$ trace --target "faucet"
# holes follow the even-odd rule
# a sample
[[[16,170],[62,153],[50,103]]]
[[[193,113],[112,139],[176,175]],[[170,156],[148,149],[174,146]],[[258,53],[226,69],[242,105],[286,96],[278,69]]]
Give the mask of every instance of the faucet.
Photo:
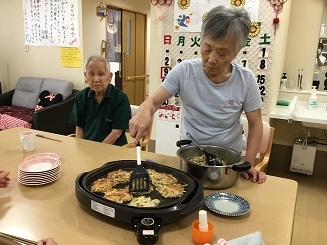
[[[295,108],[297,100],[297,96],[294,96],[294,97],[290,104],[289,108],[288,123],[292,123],[293,121]],[[327,111],[327,108],[326,109]]]

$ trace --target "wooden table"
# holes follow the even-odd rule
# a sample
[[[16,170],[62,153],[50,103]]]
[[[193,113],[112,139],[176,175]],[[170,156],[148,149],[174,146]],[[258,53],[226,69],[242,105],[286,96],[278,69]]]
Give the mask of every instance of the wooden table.
[[[21,127],[0,132],[0,169],[9,170],[12,180],[8,189],[0,189],[0,231],[15,235],[19,235],[32,240],[36,240],[49,236],[54,237],[60,245],[76,244],[83,245],[97,244],[96,245],[136,244],[136,238],[132,226],[112,220],[106,219],[99,215],[95,215],[79,204],[75,196],[75,179],[80,173],[92,170],[109,161],[135,159],[135,150],[48,133],[35,131],[44,135],[61,140],[61,142],[36,137],[36,151],[29,153],[21,152],[19,144],[19,132],[27,130]],[[269,176],[265,184],[254,184],[240,177],[234,186],[223,191],[239,195],[248,200],[251,206],[251,210],[248,214],[238,217],[230,217],[220,216],[208,211],[208,219],[214,223],[214,242],[222,237],[228,240],[257,231],[261,231],[266,244],[290,244],[291,240],[297,192],[297,183],[292,180]],[[42,186],[25,186],[18,183],[17,177],[18,171],[17,166],[29,155],[43,152],[53,152],[59,154],[62,161],[60,178],[55,182]],[[193,244],[191,238],[191,223],[198,218],[197,211],[189,216],[177,222],[163,226],[159,234],[159,244]],[[146,152],[142,152],[142,159],[149,158],[155,162],[174,167],[179,168],[180,162],[178,158]],[[205,196],[218,190],[205,190]]]

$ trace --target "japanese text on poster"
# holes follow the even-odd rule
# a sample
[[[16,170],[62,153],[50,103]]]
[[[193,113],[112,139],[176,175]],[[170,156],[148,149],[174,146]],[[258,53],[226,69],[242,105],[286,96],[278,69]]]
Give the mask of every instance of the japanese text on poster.
[[[78,48],[60,48],[61,66],[66,67],[73,67],[77,68],[82,66],[81,57],[81,50]]]
[[[25,39],[25,45],[38,46],[49,46],[72,47],[79,47],[80,42],[78,20],[78,0],[23,0]]]

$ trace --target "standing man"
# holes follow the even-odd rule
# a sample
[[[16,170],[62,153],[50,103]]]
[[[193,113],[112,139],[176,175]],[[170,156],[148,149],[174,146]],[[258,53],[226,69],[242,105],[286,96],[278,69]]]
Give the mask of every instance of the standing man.
[[[241,174],[246,179],[252,178],[252,182],[263,183],[266,178],[265,173],[258,171],[254,168],[255,159],[262,140],[263,130],[261,112],[262,103],[260,94],[254,74],[248,69],[233,62],[240,50],[244,47],[251,28],[251,22],[248,12],[242,8],[229,8],[222,6],[217,6],[209,11],[202,25],[200,48],[201,58],[186,60],[175,66],[168,74],[165,80],[154,94],[140,105],[138,112],[130,121],[129,128],[131,136],[135,138],[135,145],[149,127],[151,123],[151,117],[163,102],[175,94],[179,93],[182,111],[182,139],[186,139],[187,131],[203,145],[213,145],[231,148],[241,153],[243,146],[242,133],[243,129],[240,119],[243,110],[248,120],[249,130],[245,160],[252,164],[251,169]]]

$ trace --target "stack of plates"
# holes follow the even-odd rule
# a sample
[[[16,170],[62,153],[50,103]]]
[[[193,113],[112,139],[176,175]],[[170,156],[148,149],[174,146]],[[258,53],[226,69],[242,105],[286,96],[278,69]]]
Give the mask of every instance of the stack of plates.
[[[59,155],[52,153],[39,153],[26,157],[24,160],[18,167],[18,179],[19,183],[27,185],[42,185],[50,183],[58,179],[60,175],[60,165],[61,163]]]

